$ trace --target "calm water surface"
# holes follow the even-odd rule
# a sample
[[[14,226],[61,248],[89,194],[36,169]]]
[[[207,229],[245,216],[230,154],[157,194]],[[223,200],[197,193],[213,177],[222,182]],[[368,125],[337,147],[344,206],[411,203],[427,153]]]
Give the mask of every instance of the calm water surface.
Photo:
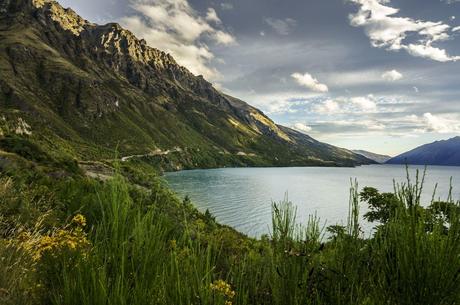
[[[398,182],[405,181],[406,173],[405,166],[393,165],[372,165],[352,168],[299,167],[295,168],[234,168],[184,171],[166,174],[165,177],[171,188],[181,196],[188,195],[199,210],[204,211],[208,208],[219,222],[230,226],[248,235],[257,237],[270,231],[271,215],[271,203],[281,201],[286,195],[298,208],[298,222],[305,222],[309,215],[316,213],[320,217],[322,224],[345,224],[347,219],[350,183],[350,178],[358,180],[360,189],[365,186],[372,186],[382,191],[388,192],[393,191],[393,178]],[[445,199],[449,191],[449,181],[452,176],[454,189],[453,194],[455,199],[460,199],[460,167],[450,167],[430,166],[427,172],[423,197],[427,203],[431,200],[434,187],[438,181],[437,198]],[[369,235],[371,225],[363,222],[364,231]],[[423,167],[411,166],[410,170],[413,174],[417,168],[423,171]],[[363,204],[361,208],[362,214],[366,210]]]

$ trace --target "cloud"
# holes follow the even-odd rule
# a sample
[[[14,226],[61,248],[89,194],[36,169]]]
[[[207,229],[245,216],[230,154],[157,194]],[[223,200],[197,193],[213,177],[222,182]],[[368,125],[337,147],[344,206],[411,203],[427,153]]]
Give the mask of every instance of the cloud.
[[[460,26],[456,26],[458,27],[454,27],[452,30],[452,32],[455,32],[460,31]]]
[[[269,115],[294,114],[304,110],[306,106],[311,103],[310,98],[313,97],[301,96],[293,96],[289,94],[287,95],[282,94],[280,95],[275,94],[268,97],[258,96],[249,99],[254,100],[253,105],[260,108]]]
[[[359,136],[380,135],[384,134],[388,132],[387,127],[384,123],[374,119],[367,119],[365,120],[361,119],[355,120],[351,119],[343,120],[328,120],[327,121],[321,120],[310,123],[312,129],[310,133],[315,136],[320,135],[324,136],[331,135],[338,135],[350,137],[355,138]]]
[[[409,54],[420,57],[435,60],[441,62],[443,62],[456,61],[460,59],[460,56],[458,56],[452,57],[447,54],[446,50],[437,48],[430,45],[413,44],[409,44],[406,48]]]
[[[366,112],[373,112],[377,111],[377,105],[375,99],[372,95],[370,95],[366,97],[354,97],[350,99],[351,103],[359,108],[361,111]]]
[[[315,78],[310,74],[308,73],[300,74],[302,73],[294,73],[290,76],[294,79],[295,79],[298,84],[316,92],[320,92],[325,93],[323,92],[328,92],[328,88],[327,85],[321,83]]]
[[[295,123],[290,127],[298,131],[303,133],[307,133],[311,131],[312,129],[311,127],[303,123]]]
[[[217,13],[214,8],[208,8],[208,10],[206,16],[206,20],[212,22],[216,23],[217,24],[221,24],[222,22],[218,16]]]
[[[355,146],[357,139],[367,139],[379,148],[387,137],[396,138],[416,138],[423,139],[423,135],[428,133],[437,134],[451,133],[455,134],[460,132],[460,115],[451,115],[426,113],[418,116],[414,114],[408,115],[400,114],[390,117],[379,117],[381,118],[361,116],[347,116],[341,119],[336,116],[326,120],[322,119],[316,120],[309,119],[309,126],[312,128],[309,134],[322,140],[335,141],[341,141],[349,138],[351,145]],[[360,140],[360,143],[367,143]]]
[[[215,80],[219,78],[219,72],[210,66],[211,61],[216,57],[210,49],[209,43],[228,45],[235,44],[235,38],[229,33],[209,23],[212,22],[217,25],[220,21],[215,10],[211,8],[207,10],[207,15],[203,17],[189,5],[188,0],[134,0],[132,6],[137,13],[136,15],[125,17],[121,19],[121,23],[139,37],[143,38],[147,41],[149,45],[172,54],[178,63],[188,68],[192,73],[202,75],[211,80]]]
[[[377,103],[376,99],[372,94],[367,96],[360,96],[348,98],[346,97],[340,97],[333,99],[328,99],[318,103],[313,106],[312,110],[314,113],[326,115],[347,114],[355,114],[374,113],[378,111]]]
[[[385,125],[380,122],[376,120],[370,120],[350,121],[347,120],[343,121],[334,121],[335,125],[344,127],[348,126],[349,127],[354,127],[365,131],[367,130],[380,131],[385,129]]]
[[[329,99],[325,101],[320,104],[318,104],[313,107],[313,111],[317,113],[322,114],[330,115],[338,113],[342,111],[340,106],[338,102]]]
[[[222,10],[233,10],[234,8],[233,4],[231,3],[224,3],[226,2],[220,4]]]
[[[382,66],[360,67],[360,63],[353,64],[351,69],[336,69],[331,73],[322,73],[321,80],[334,90],[330,91],[338,92],[348,90],[355,95],[362,95],[371,92],[382,93],[382,90],[388,90],[390,95],[396,93],[399,89],[403,90],[408,86],[413,86],[415,81],[417,81],[417,85],[421,85],[427,82],[427,78],[422,78],[422,73],[426,73],[424,69],[420,66],[412,66],[408,67],[401,65],[392,65],[400,67],[404,72],[397,69],[388,69],[389,64],[385,62]],[[398,86],[388,87],[387,82],[396,82]],[[434,85],[433,81],[431,81],[430,85]]]
[[[433,46],[434,43],[450,39],[449,31],[450,26],[442,22],[436,22],[417,20],[407,17],[394,17],[399,13],[399,9],[384,5],[390,2],[390,0],[348,0],[360,6],[358,12],[349,16],[351,26],[363,27],[373,46],[379,48],[385,48],[391,51],[405,50],[411,55],[443,62],[454,61],[460,60],[460,56],[451,56],[447,54],[446,50]],[[410,43],[406,42],[407,37],[416,35],[416,42]]]
[[[392,71],[387,71],[383,73],[381,77],[385,80],[388,81],[395,81],[399,80],[403,78],[403,75],[399,72],[396,70],[390,70]]]
[[[226,32],[222,31],[216,31],[214,34],[214,39],[218,44],[225,45],[229,45],[236,44],[236,41],[234,37],[230,34]]]
[[[284,19],[265,18],[265,22],[277,32],[278,34],[283,35],[287,35],[291,32],[292,28],[296,26],[297,22],[296,20],[289,18]]]
[[[325,81],[332,86],[337,87],[344,87],[348,88],[353,87],[367,87],[375,85],[380,85],[382,82],[382,72],[373,68],[368,69],[356,70],[334,71],[336,72],[325,75]]]
[[[445,116],[438,115],[434,115],[430,113],[425,113],[423,116],[423,120],[426,126],[426,131],[432,132],[443,133],[453,133],[460,132],[460,123],[458,118],[454,118]]]

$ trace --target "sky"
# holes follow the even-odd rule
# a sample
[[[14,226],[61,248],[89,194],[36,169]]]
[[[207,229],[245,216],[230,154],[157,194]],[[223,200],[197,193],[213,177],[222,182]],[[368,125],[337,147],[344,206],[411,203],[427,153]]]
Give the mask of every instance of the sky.
[[[362,149],[384,154],[395,155],[433,141],[460,135],[460,0],[97,0],[59,0],[63,6],[72,8],[86,19],[99,24],[118,22],[154,47],[172,54],[178,62],[197,75],[202,75],[220,90],[243,100],[263,111],[277,123],[291,127],[328,143],[350,149]]]

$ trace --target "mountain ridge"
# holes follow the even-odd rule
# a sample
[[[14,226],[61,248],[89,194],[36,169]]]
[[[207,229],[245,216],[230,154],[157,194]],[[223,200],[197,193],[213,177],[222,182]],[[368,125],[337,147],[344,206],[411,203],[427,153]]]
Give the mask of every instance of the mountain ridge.
[[[460,135],[446,140],[439,140],[431,143],[425,144],[395,157],[387,161],[387,164],[403,164],[428,165],[460,166]]]
[[[391,156],[380,154],[375,153],[364,150],[352,150],[353,152],[364,156],[381,164],[386,162],[392,158]]]
[[[70,9],[64,9],[57,1],[41,0],[0,0],[0,67],[2,74],[0,81],[0,107],[5,109],[5,121],[14,126],[21,119],[31,127],[32,139],[51,149],[59,148],[60,153],[67,153],[78,158],[96,159],[113,155],[116,146],[120,154],[133,155],[181,147],[181,155],[172,160],[163,158],[162,162],[170,163],[165,167],[184,168],[227,166],[279,166],[304,165],[349,166],[372,163],[372,161],[350,151],[319,142],[308,136],[276,124],[261,111],[236,98],[221,93],[201,76],[196,76],[178,64],[171,55],[148,46],[144,40],[138,39],[128,30],[115,23],[100,25],[88,22]]]

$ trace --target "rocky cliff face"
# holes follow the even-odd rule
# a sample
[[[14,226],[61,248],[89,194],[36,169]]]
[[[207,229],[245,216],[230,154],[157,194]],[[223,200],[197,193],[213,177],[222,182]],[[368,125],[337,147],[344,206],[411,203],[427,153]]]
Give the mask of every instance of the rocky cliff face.
[[[199,95],[227,110],[238,110],[237,105],[233,104],[201,76],[196,77],[185,68],[179,65],[171,55],[154,48],[148,46],[144,40],[139,40],[129,31],[122,28],[119,24],[113,23],[101,26],[90,23],[79,16],[72,10],[62,8],[56,1],[34,0],[32,6],[33,13],[40,23],[47,28],[54,28],[63,35],[50,37],[49,32],[45,32],[45,37],[54,45],[59,44],[68,45],[72,39],[72,47],[64,50],[74,58],[85,54],[93,60],[104,63],[106,67],[114,70],[122,75],[132,84],[150,94],[157,95],[166,92],[176,95],[175,88],[178,84],[182,89],[189,90],[195,94]],[[248,122],[287,138],[287,135],[282,133],[278,127],[259,111],[251,108],[250,114],[236,111],[237,115]],[[16,4],[15,9],[20,11],[30,7],[30,1],[19,0],[23,5]],[[172,83],[171,86],[159,87],[158,82],[159,77]],[[68,37],[70,32],[76,37]],[[58,41],[60,37],[66,40]]]
[[[197,155],[216,166],[229,164],[300,165],[351,165],[370,162],[369,160],[345,150],[318,142],[307,136],[277,125],[260,111],[239,100],[221,93],[202,77],[194,75],[177,63],[171,55],[151,47],[118,24],[96,25],[85,20],[70,9],[64,9],[56,1],[42,0],[0,0],[0,72],[0,105],[11,115],[18,110],[25,116],[30,116],[31,124],[39,128],[45,126],[49,134],[56,134],[75,150],[81,149],[79,142],[96,155],[101,154],[101,147],[109,148],[118,143],[123,153],[135,152],[140,153],[179,145],[184,155],[177,159],[187,159],[190,166],[201,166],[193,161]]]

